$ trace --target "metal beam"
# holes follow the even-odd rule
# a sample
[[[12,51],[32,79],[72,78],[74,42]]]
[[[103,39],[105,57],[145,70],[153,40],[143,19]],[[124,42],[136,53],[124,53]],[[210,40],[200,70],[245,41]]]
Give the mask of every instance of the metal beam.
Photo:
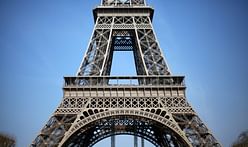
[[[144,139],[145,138],[141,138],[141,147],[144,147],[145,146]]]
[[[111,147],[115,147],[115,136],[113,136],[115,135],[111,136]]]
[[[134,139],[134,147],[138,147],[138,138],[135,134]]]

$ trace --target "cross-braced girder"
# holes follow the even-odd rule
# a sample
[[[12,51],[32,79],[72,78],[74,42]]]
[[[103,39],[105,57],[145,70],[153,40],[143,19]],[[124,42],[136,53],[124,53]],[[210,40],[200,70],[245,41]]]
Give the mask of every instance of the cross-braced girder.
[[[85,56],[84,61],[81,67],[81,71],[77,74],[79,75],[83,75],[81,74],[88,75],[99,75],[100,73],[101,68],[103,65],[103,64],[105,57],[104,57],[106,54],[107,48],[110,32],[110,30],[102,29],[100,30],[95,30],[91,41],[89,45],[89,48]]]
[[[203,146],[220,147],[220,145],[217,140],[216,140],[212,134],[205,125],[200,119],[197,115],[178,114],[173,115],[173,116],[181,128],[185,133],[187,137],[193,146],[202,146],[203,143],[205,145]]]
[[[117,48],[117,50],[126,50],[125,47],[115,43],[117,38],[122,36],[121,42],[130,42],[128,50],[133,49],[136,66],[136,70],[138,75],[169,75],[170,73],[164,57],[161,52],[161,50],[155,36],[149,16],[99,16],[96,23],[94,32],[87,52],[82,63],[78,72],[78,76],[95,75],[108,75],[110,74],[113,52]],[[122,37],[126,36],[127,38]]]
[[[30,146],[31,147],[47,147],[58,146],[60,141],[61,141],[64,136],[65,132],[69,130],[70,127],[75,120],[77,115],[73,114],[65,115],[67,114],[60,114],[58,115],[53,115],[46,124],[41,131],[41,132],[35,139]]]

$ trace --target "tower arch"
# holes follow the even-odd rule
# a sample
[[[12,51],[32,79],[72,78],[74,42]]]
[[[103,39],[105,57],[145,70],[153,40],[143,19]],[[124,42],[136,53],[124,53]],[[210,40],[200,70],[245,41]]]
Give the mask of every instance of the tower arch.
[[[62,140],[59,146],[61,147],[74,146],[84,146],[90,147],[105,138],[115,135],[125,134],[138,136],[147,140],[153,144],[158,147],[170,146],[170,143],[177,146],[191,146],[188,140],[183,131],[179,131],[181,130],[176,123],[171,117],[163,117],[157,114],[143,110],[139,110],[125,109],[120,110],[116,109],[117,110],[110,110],[94,114],[87,117],[82,117],[83,114],[77,118],[75,122],[71,128]]]

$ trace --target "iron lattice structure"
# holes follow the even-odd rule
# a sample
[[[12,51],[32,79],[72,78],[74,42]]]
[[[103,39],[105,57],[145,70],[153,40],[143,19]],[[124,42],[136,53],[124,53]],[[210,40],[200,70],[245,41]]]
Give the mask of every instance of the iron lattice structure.
[[[201,120],[186,100],[184,78],[183,76],[173,76],[170,72],[156,38],[152,24],[154,9],[146,5],[145,0],[102,0],[101,5],[97,7],[93,10],[95,23],[94,29],[86,53],[75,77],[64,77],[65,83],[63,89],[63,100],[50,119],[32,143],[30,147],[76,147],[80,146],[84,147],[88,147],[92,146],[99,141],[105,138],[120,134],[128,134],[140,137],[149,141],[158,147],[184,147],[188,146],[201,147],[219,147],[221,146]],[[114,51],[133,51],[137,75],[133,77],[124,76],[114,77],[110,75],[112,60]],[[112,147],[115,139],[112,137]]]

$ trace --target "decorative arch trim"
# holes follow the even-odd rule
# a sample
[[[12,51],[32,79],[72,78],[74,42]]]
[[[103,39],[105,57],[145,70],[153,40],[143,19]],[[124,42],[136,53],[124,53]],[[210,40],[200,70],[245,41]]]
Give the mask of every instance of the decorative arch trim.
[[[166,118],[156,114],[142,110],[136,109],[137,110],[129,109],[111,109],[113,110],[109,110],[93,114],[87,117],[81,117],[82,114],[83,116],[83,112],[81,113],[80,114],[72,125],[70,129],[65,134],[62,140],[59,145],[59,147],[62,147],[65,142],[76,132],[81,128],[95,121],[109,117],[118,116],[132,116],[143,117],[160,123],[165,126],[169,128],[181,137],[184,141],[190,147],[192,147],[184,133],[179,127],[175,121],[172,117]]]

